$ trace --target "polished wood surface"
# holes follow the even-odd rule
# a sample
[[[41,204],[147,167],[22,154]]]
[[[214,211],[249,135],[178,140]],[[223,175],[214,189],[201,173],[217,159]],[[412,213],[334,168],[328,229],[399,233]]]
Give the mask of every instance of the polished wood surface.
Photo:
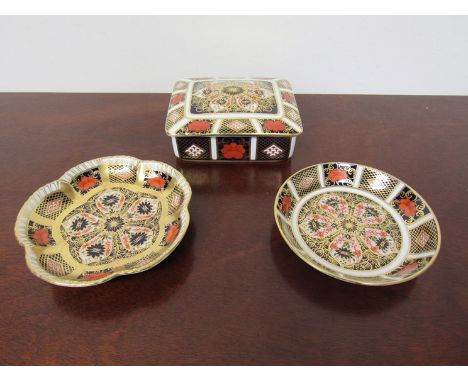
[[[293,159],[282,163],[194,163],[176,161],[164,125],[169,94],[0,94],[1,227],[0,232],[0,364],[158,364],[248,365],[377,364],[468,364],[468,211],[467,207],[468,161],[468,97],[298,95],[305,133],[299,138]],[[95,287],[76,289],[50,285],[32,275],[25,266],[23,250],[16,242],[12,229],[21,204],[39,187],[55,179],[72,166],[87,160],[116,153],[163,161],[180,169],[192,185],[191,225],[182,243],[167,260],[145,273],[119,278]],[[311,164],[329,161],[349,161],[377,167],[401,178],[422,194],[438,216],[442,232],[442,246],[438,260],[424,275],[408,283],[386,287],[368,287],[349,284],[327,277],[300,260],[284,243],[273,221],[273,201],[278,187],[289,174]]]

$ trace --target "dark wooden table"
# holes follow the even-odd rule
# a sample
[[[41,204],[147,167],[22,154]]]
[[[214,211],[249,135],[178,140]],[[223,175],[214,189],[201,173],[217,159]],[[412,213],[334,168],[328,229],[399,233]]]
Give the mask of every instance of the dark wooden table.
[[[296,155],[289,162],[272,164],[178,163],[163,129],[169,94],[0,94],[0,250],[0,364],[289,364],[468,364],[468,97],[298,95],[298,101],[304,124],[304,133],[298,140]],[[13,233],[14,220],[22,204],[35,189],[55,179],[75,164],[97,157],[125,153],[139,158],[165,161],[181,170],[192,185],[191,226],[180,246],[167,260],[147,272],[117,279],[96,287],[77,289],[52,286],[33,276],[26,267],[22,248],[16,243]],[[429,271],[414,281],[390,287],[366,287],[344,283],[319,273],[295,256],[283,241],[273,221],[273,202],[278,186],[291,173],[310,164],[328,161],[350,161],[378,167],[408,182],[426,198],[438,216],[442,232],[442,247],[438,260]]]

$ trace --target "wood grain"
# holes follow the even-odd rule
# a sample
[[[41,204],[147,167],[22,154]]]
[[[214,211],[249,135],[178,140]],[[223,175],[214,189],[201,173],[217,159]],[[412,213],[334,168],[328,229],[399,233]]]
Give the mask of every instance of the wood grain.
[[[298,140],[295,156],[289,162],[270,164],[185,163],[176,161],[163,128],[169,94],[0,94],[1,244],[0,287],[0,363],[8,365],[42,364],[55,365],[93,364],[186,365],[284,365],[468,364],[468,234],[467,186],[468,182],[468,97],[298,95],[304,126],[304,133]],[[32,192],[78,163],[101,156],[118,154],[163,161],[180,169],[192,185],[191,226],[179,248],[159,266],[141,274],[119,278],[95,288],[75,289],[53,286],[34,277],[25,266],[22,248],[16,243],[13,233],[14,220],[22,204]],[[311,164],[328,161],[350,161],[380,168],[408,182],[425,197],[438,216],[442,232],[442,248],[438,260],[428,272],[412,282],[389,287],[365,287],[343,283],[323,275],[305,264],[287,248],[273,222],[273,201],[278,187],[289,174]]]

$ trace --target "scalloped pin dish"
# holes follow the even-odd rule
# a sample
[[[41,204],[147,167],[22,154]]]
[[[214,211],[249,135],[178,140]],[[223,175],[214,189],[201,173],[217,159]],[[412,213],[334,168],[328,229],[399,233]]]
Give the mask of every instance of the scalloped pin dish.
[[[189,225],[188,205],[191,197],[191,189],[185,178],[177,171],[165,163],[153,161],[143,161],[127,156],[115,156],[92,160],[73,167],[59,179],[37,190],[22,207],[16,222],[15,233],[18,240],[25,248],[27,266],[36,276],[52,284],[74,287],[90,286],[102,283],[118,276],[145,271],[165,259],[177,246],[182,239]]]
[[[425,200],[414,190],[402,181],[387,173],[364,165],[345,163],[327,163],[310,166],[301,170],[289,177],[280,188],[275,200],[274,209],[275,220],[280,231],[287,244],[302,260],[323,273],[347,282],[368,285],[387,285],[400,283],[413,279],[428,269],[434,262],[440,249],[441,239],[440,228],[435,215]]]

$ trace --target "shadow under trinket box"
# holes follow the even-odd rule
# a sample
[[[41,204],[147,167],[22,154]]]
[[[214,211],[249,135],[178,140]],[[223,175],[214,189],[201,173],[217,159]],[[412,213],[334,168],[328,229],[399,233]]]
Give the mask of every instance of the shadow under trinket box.
[[[264,161],[289,159],[293,154],[297,136],[302,133],[302,124],[295,98],[289,82],[283,79],[261,78],[240,79],[236,78],[225,79],[211,78],[194,78],[179,80],[175,85],[171,98],[165,126],[167,135],[171,137],[175,155],[179,158],[189,160],[210,160],[237,161],[260,160]]]

